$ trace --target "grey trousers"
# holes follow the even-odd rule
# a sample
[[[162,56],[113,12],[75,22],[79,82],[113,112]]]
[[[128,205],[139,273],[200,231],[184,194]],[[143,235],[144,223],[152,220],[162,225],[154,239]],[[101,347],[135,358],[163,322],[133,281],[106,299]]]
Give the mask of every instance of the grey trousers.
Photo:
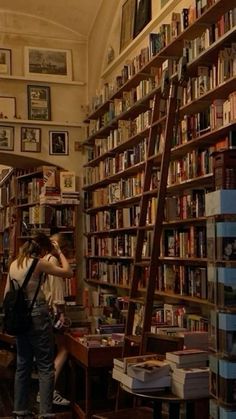
[[[30,402],[31,376],[34,357],[35,358],[39,376],[40,406],[40,413],[39,417],[44,418],[54,417],[55,416],[52,412],[53,402],[54,380],[54,341],[52,324],[47,305],[41,305],[33,309],[32,314],[32,325],[29,331],[23,335],[17,336],[16,340],[17,348],[17,367],[15,376],[14,395],[14,414],[19,415],[27,415],[31,410]]]

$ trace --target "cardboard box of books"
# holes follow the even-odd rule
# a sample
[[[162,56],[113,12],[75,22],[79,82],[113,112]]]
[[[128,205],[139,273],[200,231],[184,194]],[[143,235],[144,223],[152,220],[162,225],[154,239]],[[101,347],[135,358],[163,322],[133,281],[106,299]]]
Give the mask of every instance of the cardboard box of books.
[[[228,307],[235,307],[236,305],[236,268],[228,267],[218,267],[217,270],[217,302],[218,306],[223,308]]]
[[[236,415],[236,407],[235,409],[231,409],[223,406],[219,406],[219,414],[218,418],[221,419],[235,419]]]
[[[236,190],[230,189],[220,189],[215,191],[207,193],[205,196],[205,207],[206,217],[211,216],[225,214],[235,214],[236,210],[235,208],[236,196]]]
[[[224,403],[234,404],[236,407],[236,362],[232,362],[225,359],[219,359],[219,394],[218,396],[220,400]]]
[[[219,312],[218,315],[218,333],[219,351],[224,355],[228,357],[236,359],[236,313],[225,313]]]

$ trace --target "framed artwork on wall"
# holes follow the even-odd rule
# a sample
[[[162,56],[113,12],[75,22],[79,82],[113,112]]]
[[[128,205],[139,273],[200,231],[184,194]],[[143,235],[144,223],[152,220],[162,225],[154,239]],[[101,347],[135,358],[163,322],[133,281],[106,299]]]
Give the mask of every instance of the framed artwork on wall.
[[[46,86],[40,86],[29,85],[27,86],[28,100],[28,119],[31,120],[42,120],[47,121],[51,120],[51,112],[50,91],[50,87]]]
[[[45,48],[31,47],[25,47],[25,58],[24,62],[25,72],[25,76],[29,78],[34,78],[51,81],[56,80],[61,80],[72,81],[72,59],[70,50],[66,50]]]
[[[22,127],[21,130],[21,151],[26,152],[40,152],[41,150],[41,130],[40,128],[30,127]]]
[[[128,44],[132,41],[134,32],[134,24],[135,8],[136,0],[126,0],[122,7],[121,25],[120,46],[120,52],[124,49],[125,49]]]
[[[16,116],[16,99],[15,97],[1,96],[0,97],[0,119],[14,119]]]
[[[3,75],[11,75],[11,51],[10,49],[0,48],[0,74]]]
[[[14,127],[0,125],[0,150],[10,150],[10,151],[14,150]]]
[[[52,155],[68,155],[69,153],[69,138],[68,131],[49,131],[49,154]]]
[[[138,35],[151,19],[151,0],[136,0],[135,12],[134,29],[134,38]]]

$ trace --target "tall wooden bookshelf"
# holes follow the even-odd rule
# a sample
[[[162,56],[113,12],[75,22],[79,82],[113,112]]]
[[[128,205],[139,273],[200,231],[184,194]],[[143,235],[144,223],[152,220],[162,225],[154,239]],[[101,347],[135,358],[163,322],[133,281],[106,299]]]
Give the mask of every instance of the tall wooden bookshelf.
[[[2,276],[1,281],[1,298],[2,298],[9,265],[11,261],[15,258],[21,245],[27,240],[33,238],[38,232],[42,232],[49,236],[55,233],[60,233],[67,245],[68,252],[67,256],[74,271],[74,277],[65,281],[65,298],[69,304],[76,303],[77,299],[77,229],[79,194],[76,190],[76,178],[74,173],[60,170],[54,166],[45,166],[28,169],[11,169],[2,180],[0,185],[1,189],[1,267]],[[63,190],[60,179],[67,174],[74,185],[75,189],[68,194]]]
[[[173,35],[173,25],[169,29],[169,35],[153,54],[153,41],[148,38],[146,47],[125,65],[112,84],[106,82],[99,98],[94,99],[89,121],[89,133],[85,143],[89,146],[89,157],[85,169],[84,182],[87,244],[85,249],[86,267],[86,282],[92,286],[112,287],[122,294],[130,289],[135,253],[141,202],[143,195],[144,170],[147,159],[152,162],[152,178],[150,191],[144,193],[149,196],[149,209],[144,227],[145,240],[141,255],[147,260],[142,265],[138,289],[141,296],[146,294],[148,280],[155,280],[155,297],[153,302],[153,318],[158,318],[159,323],[169,321],[170,315],[174,322],[191,330],[208,330],[209,311],[214,307],[213,302],[208,300],[208,264],[207,231],[205,207],[206,195],[218,188],[216,180],[215,153],[235,147],[236,117],[235,109],[236,87],[236,59],[235,46],[236,20],[235,15],[236,1],[219,0],[206,3],[207,7],[195,10],[185,29]],[[166,109],[151,122],[151,112],[154,98],[161,93],[161,74],[167,67],[173,82],[177,77],[177,62],[182,55],[188,59],[187,69],[189,80],[182,93],[177,135],[173,135],[167,189],[165,197],[165,219],[163,223],[159,257],[160,261],[156,278],[148,278],[153,245],[152,241],[155,228],[156,198],[159,187],[160,172],[159,167],[163,149],[163,142],[166,119]],[[158,126],[156,146],[151,156],[147,156],[149,132],[154,126]],[[154,320],[144,327],[154,332],[156,325]]]

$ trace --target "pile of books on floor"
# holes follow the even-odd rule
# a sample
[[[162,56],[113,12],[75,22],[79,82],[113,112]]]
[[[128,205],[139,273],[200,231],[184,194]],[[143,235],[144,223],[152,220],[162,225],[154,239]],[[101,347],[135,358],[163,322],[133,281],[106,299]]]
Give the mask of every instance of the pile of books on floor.
[[[151,355],[144,355],[131,357],[117,358],[114,359],[114,365],[113,369],[112,374],[113,379],[117,380],[125,387],[133,391],[150,391],[168,388],[171,386],[171,369],[169,363],[165,361],[159,359],[158,355],[155,354]]]
[[[166,352],[166,360],[169,362],[172,369],[172,384],[171,386],[173,394],[177,395],[178,397],[185,398],[190,398],[209,397],[209,379],[208,356],[208,352],[203,350],[187,349],[189,350],[185,350],[172,352]]]

